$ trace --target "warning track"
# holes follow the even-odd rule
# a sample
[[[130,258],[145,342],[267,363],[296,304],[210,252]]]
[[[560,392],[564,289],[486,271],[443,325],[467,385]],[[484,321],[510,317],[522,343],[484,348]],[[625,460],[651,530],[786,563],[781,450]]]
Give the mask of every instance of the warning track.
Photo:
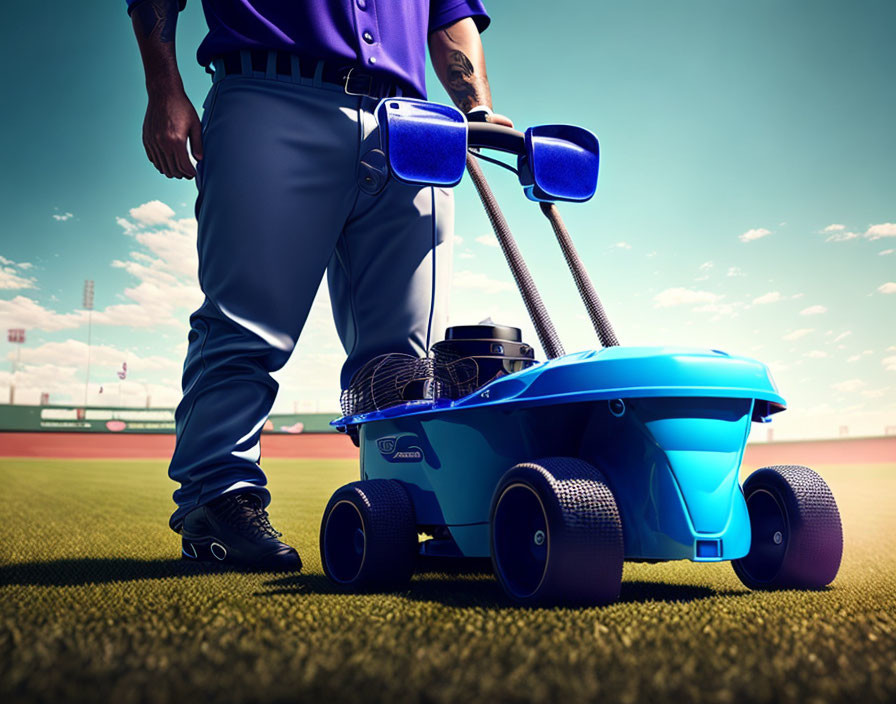
[[[20,433],[0,433],[0,457],[85,458],[169,458],[174,450],[174,436],[167,434],[128,434],[24,432]],[[747,468],[779,464],[860,464],[896,462],[896,436],[777,442],[748,445],[743,463]],[[359,452],[345,435],[332,433],[294,435],[264,434],[261,441],[262,455],[269,458],[356,459]]]

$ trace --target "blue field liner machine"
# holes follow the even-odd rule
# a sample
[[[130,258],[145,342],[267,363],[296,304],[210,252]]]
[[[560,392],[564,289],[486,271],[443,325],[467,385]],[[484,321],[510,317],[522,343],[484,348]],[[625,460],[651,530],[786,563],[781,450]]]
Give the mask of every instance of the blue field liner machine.
[[[588,201],[596,192],[599,158],[598,140],[589,130],[567,125],[536,126],[522,132],[485,122],[470,122],[454,107],[400,98],[383,100],[376,111],[389,177],[414,184],[453,188],[467,170],[479,194],[548,360],[539,362],[516,328],[490,323],[452,327],[423,359],[394,354],[379,356],[359,370],[342,396],[344,417],[332,423],[360,443],[361,480],[337,489],[326,507],[320,531],[321,559],[328,578],[351,591],[406,589],[419,556],[491,558],[495,574],[509,597],[522,605],[608,603],[619,597],[623,561],[731,561],[739,578],[752,589],[821,588],[833,581],[842,559],[842,527],[832,491],[817,473],[804,466],[775,466],[758,469],[740,486],[739,471],[751,423],[764,423],[786,407],[765,364],[717,350],[620,345],[555,206],[556,201]],[[500,163],[516,173],[527,197],[537,203],[550,223],[603,348],[566,354],[501,212],[479,166],[479,158]],[[517,157],[515,166],[481,154],[486,148]]]

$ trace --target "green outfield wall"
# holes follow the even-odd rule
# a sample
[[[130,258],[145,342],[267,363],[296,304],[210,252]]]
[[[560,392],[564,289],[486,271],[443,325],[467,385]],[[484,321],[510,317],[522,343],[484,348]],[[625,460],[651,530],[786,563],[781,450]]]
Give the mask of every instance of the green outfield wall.
[[[60,405],[32,406],[0,404],[0,432],[86,432],[109,433],[152,433],[169,434],[175,432],[174,409],[59,406]],[[316,413],[312,414],[271,414],[262,432],[279,434],[322,433],[335,432],[328,424],[337,414]]]

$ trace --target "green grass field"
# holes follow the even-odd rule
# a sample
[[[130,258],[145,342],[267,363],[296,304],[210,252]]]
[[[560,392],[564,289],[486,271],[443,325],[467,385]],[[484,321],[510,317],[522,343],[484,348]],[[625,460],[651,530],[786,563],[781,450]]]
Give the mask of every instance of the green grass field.
[[[179,538],[167,529],[171,489],[163,461],[0,460],[0,698],[4,701],[227,702],[330,701],[513,702],[644,701],[761,702],[894,701],[896,692],[896,465],[818,467],[838,498],[844,521],[845,551],[842,569],[832,588],[822,592],[749,593],[726,564],[626,565],[621,601],[608,607],[527,611],[511,607],[488,574],[418,574],[407,592],[353,597],[335,592],[322,575],[317,546],[319,520],[331,490],[357,477],[354,462],[266,460],[273,495],[272,519],[306,561],[303,575],[285,578],[270,574],[204,573],[179,561]]]

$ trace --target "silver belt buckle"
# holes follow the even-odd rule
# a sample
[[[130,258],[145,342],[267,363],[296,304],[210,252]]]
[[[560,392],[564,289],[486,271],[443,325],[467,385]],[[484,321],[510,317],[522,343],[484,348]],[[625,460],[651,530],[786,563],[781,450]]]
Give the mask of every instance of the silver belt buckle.
[[[349,68],[349,70],[345,78],[344,87],[344,91],[347,95],[364,96],[370,96],[372,92],[372,84],[373,78],[371,75],[367,74],[368,83],[366,92],[354,92],[349,89],[349,83],[355,67]]]

